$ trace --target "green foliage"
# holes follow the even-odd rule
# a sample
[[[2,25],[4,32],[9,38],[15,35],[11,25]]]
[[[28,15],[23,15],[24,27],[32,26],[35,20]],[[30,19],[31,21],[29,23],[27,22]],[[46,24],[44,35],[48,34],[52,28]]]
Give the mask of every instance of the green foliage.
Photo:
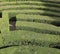
[[[0,34],[0,47],[4,46],[3,45],[3,37],[1,33]]]
[[[55,3],[59,3],[60,1],[58,0],[53,1],[55,0],[0,0],[3,1],[10,1],[8,2],[13,1],[37,1],[48,2]]]
[[[0,38],[0,54],[60,54],[60,50],[56,49],[53,48],[56,47],[60,47],[60,27],[58,27],[50,24],[54,24],[52,23],[56,24],[60,23],[60,1],[56,0],[58,1],[54,0],[56,1],[52,0],[53,1],[49,0],[48,1],[46,0],[0,0],[0,4],[1,8],[0,7],[0,12],[2,12],[3,16],[2,15],[2,19],[0,19],[0,31],[1,29]],[[9,23],[9,19],[11,19],[11,17],[15,17],[15,15],[17,19],[16,26],[16,30],[12,31],[9,31],[10,27],[9,29],[10,24]]]
[[[17,21],[26,21],[30,22],[28,21],[33,22],[45,23],[52,24],[53,22],[57,23],[55,22],[59,23],[60,22],[58,18],[53,18],[46,16],[37,15],[33,15],[27,14],[28,15],[24,14],[18,14],[17,16],[16,14]]]
[[[8,14],[5,13],[7,12],[4,12],[2,13],[3,17],[2,15],[1,26],[1,30],[2,34],[3,34],[9,31],[9,23]]]
[[[36,46],[32,46],[28,45],[26,46],[17,46],[11,47],[4,49],[2,49],[0,50],[0,54],[60,54],[60,50],[51,48],[44,47]]]
[[[16,45],[34,45],[41,46],[52,47],[58,45],[56,46],[60,46],[60,38],[59,40],[60,36],[58,35],[57,35],[44,34],[33,32],[22,30],[19,30],[15,31],[10,31],[10,32],[6,34],[5,33],[3,37],[4,39],[4,44],[5,46]]]
[[[23,6],[19,5],[21,6],[14,6],[16,7],[10,6],[11,7],[5,6],[7,7],[2,7],[1,10],[19,10],[24,11],[26,8],[27,11],[40,11],[35,13],[35,14],[39,14],[43,15],[54,16],[59,17],[60,15],[60,14],[56,12],[50,11],[47,10],[47,11],[42,9],[46,9],[48,8],[43,8],[39,7],[41,8],[37,8],[40,6],[34,7],[35,6],[23,5],[25,6],[21,5]],[[41,6],[43,7],[45,6]],[[46,11],[46,13],[44,12]],[[24,10],[21,10],[22,9]],[[39,9],[40,10],[38,10],[38,9]],[[55,10],[54,9],[54,11],[55,11]],[[32,12],[32,14],[33,14],[33,13]]]
[[[1,2],[0,5],[4,5],[2,6],[9,5],[16,5],[25,4],[36,5],[42,5],[46,4],[44,5],[49,4],[46,6],[50,5],[53,5],[53,7],[57,7],[60,6],[60,5],[56,3],[45,2],[39,1],[41,2],[37,1],[16,1],[18,2],[13,1],[11,2]]]
[[[19,30],[26,30],[33,31],[39,33],[46,33],[51,34],[60,35],[60,28],[58,28],[55,26],[47,24],[41,23],[32,22],[28,22],[24,21],[25,22],[21,21],[17,21],[16,24],[16,29]],[[46,28],[46,26],[47,26],[47,27]]]
[[[16,3],[12,2],[11,3],[10,6],[8,2],[6,3],[1,3],[2,7],[1,7],[0,11],[7,10],[18,10],[24,9],[28,10],[29,9],[33,11],[40,10],[42,10],[37,13],[38,14],[47,15],[50,16],[54,16],[52,17],[56,16],[54,17],[60,17],[59,11],[60,13],[60,7],[59,9],[60,5],[59,4],[49,3],[44,2],[40,1],[41,2],[35,1],[31,2],[33,1],[29,1],[25,2],[27,1],[23,2],[25,1],[20,1],[20,3],[18,2],[14,2]],[[6,6],[2,6],[6,4],[7,4]],[[37,10],[32,10],[32,9],[36,9]],[[11,5],[12,3],[15,5]],[[9,0],[9,1],[10,1],[11,0]],[[29,3],[30,3],[30,4],[29,5]],[[31,3],[32,3],[32,4],[31,5]],[[7,5],[8,5],[8,6],[7,7]],[[23,11],[24,10],[22,10],[22,11]],[[44,11],[44,12],[43,13],[43,11]]]

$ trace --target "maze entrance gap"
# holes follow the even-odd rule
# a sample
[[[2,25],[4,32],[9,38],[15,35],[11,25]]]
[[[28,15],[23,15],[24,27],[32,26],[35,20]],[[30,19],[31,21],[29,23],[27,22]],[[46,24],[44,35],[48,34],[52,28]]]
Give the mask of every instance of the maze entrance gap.
[[[0,12],[0,18],[2,18],[2,12]]]
[[[16,30],[16,16],[15,16],[9,19],[10,28],[10,31],[12,31]]]

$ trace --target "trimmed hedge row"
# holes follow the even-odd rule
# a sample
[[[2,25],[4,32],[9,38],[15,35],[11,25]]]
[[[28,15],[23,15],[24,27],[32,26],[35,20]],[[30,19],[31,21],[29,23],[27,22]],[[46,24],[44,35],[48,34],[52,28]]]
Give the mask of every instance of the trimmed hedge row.
[[[38,1],[47,2],[54,3],[58,3],[59,5],[60,1],[58,0],[53,1],[55,0],[1,0],[4,1],[10,1],[8,2],[13,1]]]
[[[55,12],[56,11],[56,12],[59,12],[59,10],[58,10],[59,8],[57,8],[58,5],[56,6],[57,9],[54,8],[54,7],[51,7],[51,6],[54,6],[55,4],[53,5],[50,4],[50,5],[48,5],[49,3],[46,3],[46,5],[44,4],[45,3],[40,1],[40,2],[36,1],[37,3],[36,5],[40,4],[41,3],[44,4],[44,5],[41,6],[45,6],[46,8],[43,7],[42,9],[47,11],[48,10],[48,11],[54,11]],[[36,2],[33,1],[33,2],[32,1],[29,1],[29,2],[27,1],[28,3],[32,2],[32,4],[34,4],[35,5],[34,3]],[[21,1],[20,3],[22,2],[22,3],[26,3],[26,1]],[[4,10],[4,8],[2,8],[2,7],[6,7],[2,5],[2,2],[1,5],[3,6],[1,7],[2,9]],[[15,2],[15,3],[18,3],[18,2]],[[20,5],[19,3],[18,5]],[[29,5],[29,4],[26,4]],[[41,9],[41,8],[38,8]],[[7,2],[7,3],[9,3]],[[13,2],[12,2],[13,3]],[[31,4],[30,4],[31,5]],[[9,5],[8,6],[9,6]],[[11,6],[11,5],[10,5]],[[13,5],[12,5],[13,6]],[[39,5],[40,6],[40,5]],[[48,5],[48,6],[47,6]],[[59,6],[60,7],[60,6]],[[11,8],[12,9],[12,8]]]
[[[54,7],[60,7],[60,5],[58,4],[50,3],[39,1],[41,2],[37,1],[18,1],[16,2],[2,2],[1,1],[0,6],[13,5],[18,5],[23,4],[21,5],[25,4],[32,5],[36,5],[40,6],[41,5]]]
[[[34,5],[33,6],[32,5],[31,6],[27,4],[27,5],[20,5],[20,6],[18,6],[19,4],[17,6],[13,7],[14,5],[3,6],[1,7],[1,11],[3,11],[3,10],[12,10],[13,9],[13,10],[15,9],[18,10],[19,9],[20,10],[20,9],[25,9],[28,10],[28,9],[31,9],[32,10],[32,9],[36,9],[36,10],[42,10],[38,12],[41,12],[43,9],[44,13],[36,13],[37,14],[45,15],[46,16],[47,15],[47,16],[52,16],[52,17],[60,17],[60,14],[59,14],[60,10],[59,10],[60,8],[57,8],[57,5],[55,9],[54,7],[50,7],[54,5],[51,5],[49,6],[49,5],[47,6],[47,4],[46,5],[43,5],[40,7],[40,6],[37,6],[38,3],[40,3],[39,1],[35,6]],[[32,2],[31,0],[30,2],[34,3],[34,1]],[[24,1],[21,1],[21,2],[24,2]],[[44,2],[41,2],[43,4]],[[8,7],[8,6],[10,6]],[[21,8],[20,7],[21,6]],[[5,8],[5,7],[7,7]],[[41,7],[43,7],[41,8]],[[26,1],[25,2],[26,2]],[[28,1],[27,1],[28,2]],[[49,4],[49,3],[48,3]],[[18,7],[18,8],[17,8]]]
[[[56,27],[52,25],[41,23],[29,22],[23,21],[25,22],[21,21],[17,21],[16,24],[16,29],[19,30],[26,30],[33,31],[39,33],[46,33],[51,34],[60,35],[60,28]],[[46,26],[47,26],[47,27],[46,28]]]
[[[41,10],[33,10],[27,9],[29,10],[21,10],[19,11],[22,15],[23,13],[26,14],[38,15],[48,16],[53,17],[60,17],[60,14],[58,13],[47,11],[45,14],[45,11]],[[11,11],[10,9],[9,11]],[[16,11],[16,13],[17,13],[17,12]],[[12,12],[12,14],[13,14],[13,13]]]
[[[24,9],[35,9],[39,10],[50,11],[58,13],[60,12],[60,8],[55,7],[57,8],[52,7],[48,7],[40,5],[41,6],[33,5],[28,5],[24,4],[26,5],[19,5],[21,6],[17,5],[14,5],[2,6],[0,10],[0,11],[7,10],[11,10],[12,9],[13,10],[18,9],[16,10],[21,9],[19,10]]]
[[[47,53],[54,54],[60,54],[60,50],[51,48],[44,47],[36,46],[26,45],[28,46],[19,46],[9,47],[5,49],[0,50],[0,54],[6,54],[4,53],[11,54],[49,54]]]
[[[60,14],[58,13],[56,13],[48,11],[45,13],[45,11],[41,10],[31,10],[27,9],[29,10],[7,10],[4,12],[8,12],[11,17],[16,14],[24,14],[22,13],[26,14],[39,15],[47,16],[54,17],[60,17]]]
[[[56,23],[60,23],[60,22],[58,18],[53,18],[46,16],[36,15],[32,15],[26,14],[28,15],[24,14],[20,14],[16,15],[17,22],[18,21],[22,21],[35,22],[44,23],[53,24],[53,22]]]
[[[30,31],[32,32],[24,30],[17,30],[15,31],[10,31],[10,32],[6,34],[5,33],[3,37],[4,41],[2,42],[4,42],[4,46],[17,45],[31,45],[42,46],[45,47],[43,46],[49,47],[60,46],[60,38],[59,40],[60,36],[58,35],[57,35],[43,34]]]

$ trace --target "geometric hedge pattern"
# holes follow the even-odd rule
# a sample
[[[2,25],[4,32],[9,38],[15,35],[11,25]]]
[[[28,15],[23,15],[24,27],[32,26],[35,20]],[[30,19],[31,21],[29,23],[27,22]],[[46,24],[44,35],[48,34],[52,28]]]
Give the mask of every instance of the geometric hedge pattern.
[[[0,3],[0,54],[60,54],[60,1],[58,0],[51,0],[53,1],[47,0],[1,0]]]

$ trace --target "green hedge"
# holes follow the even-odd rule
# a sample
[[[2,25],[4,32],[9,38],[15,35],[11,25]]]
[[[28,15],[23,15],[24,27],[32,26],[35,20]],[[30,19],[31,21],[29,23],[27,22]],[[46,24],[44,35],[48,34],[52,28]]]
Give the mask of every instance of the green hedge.
[[[39,1],[41,2],[37,1],[19,1],[15,2],[2,2],[1,1],[0,6],[3,5],[1,6],[12,5],[18,5],[22,4],[26,4],[30,5],[28,4],[33,5],[40,5],[49,6],[53,7],[51,6],[56,7],[60,7],[60,5],[58,4],[51,3],[43,2]]]
[[[3,37],[1,33],[0,34],[0,47],[4,46],[3,39]]]
[[[4,39],[3,43],[4,41],[4,46],[17,45],[31,45],[42,46],[45,47],[43,46],[49,47],[60,46],[60,38],[59,40],[60,36],[59,35],[55,35],[45,34],[38,33],[30,31],[22,30],[17,30],[15,31],[11,31],[8,33],[4,34],[3,39]]]
[[[55,3],[59,3],[60,1],[58,0],[53,1],[55,0],[0,0],[3,1],[10,1],[8,2],[13,1],[39,1],[46,2]]]
[[[26,45],[28,46],[19,46],[9,47],[5,49],[1,49],[0,52],[0,54],[6,54],[4,53],[11,54],[50,54],[48,53],[53,54],[60,54],[60,50],[51,48],[44,47],[34,46]]]
[[[32,9],[43,10],[47,12],[48,11],[59,13],[60,9],[60,8],[55,7],[57,8],[52,7],[48,7],[44,6],[40,5],[42,6],[32,5],[28,5],[24,4],[26,5],[14,5],[2,6],[0,10],[0,11],[7,10],[16,10],[21,9],[19,10],[24,9]]]
[[[7,13],[5,12],[2,13],[1,25],[1,33],[3,34],[9,31],[9,17]]]
[[[28,22],[24,21],[25,22],[21,21],[17,21],[16,24],[16,29],[19,30],[27,30],[36,32],[41,33],[39,32],[44,33],[52,34],[59,35],[60,35],[60,28],[57,27],[52,25],[41,23],[32,22]],[[47,26],[47,27],[46,28],[46,26]]]
[[[16,15],[17,22],[18,21],[22,21],[35,22],[44,23],[53,24],[53,22],[56,23],[60,23],[60,20],[57,18],[55,18],[51,17],[53,18],[46,16],[36,15],[32,15],[26,14],[28,15],[24,14],[20,14]]]
[[[13,15],[20,14],[24,14],[22,13],[26,14],[39,15],[47,16],[56,17],[60,17],[59,13],[54,13],[56,12],[47,11],[45,14],[45,11],[41,10],[33,10],[27,9],[29,10],[6,10],[5,12],[11,13],[9,14],[11,18]]]
[[[30,9],[37,9],[37,10],[42,10],[38,12],[41,12],[43,9],[44,13],[37,13],[37,14],[48,15],[48,16],[55,16],[55,17],[60,17],[59,11],[60,12],[60,8],[59,7],[60,7],[60,5],[59,4],[57,6],[54,6],[56,4],[52,5],[51,3],[50,4],[49,3],[46,3],[44,4],[44,2],[41,1],[40,2],[36,1],[37,3],[36,5],[34,4],[35,3],[34,1],[33,2],[31,1],[30,2],[32,2],[32,4],[34,4],[35,6],[32,6],[31,4],[29,5],[26,3],[26,0],[25,3],[27,4],[27,6],[22,4],[24,1],[21,1],[22,3],[19,3],[18,5],[19,7],[18,8],[16,6],[14,8],[13,5],[7,5],[11,7],[3,6],[1,7],[0,11],[3,11],[3,10],[12,10],[13,9],[14,10],[15,9],[15,10],[18,10],[18,9],[26,9],[26,10],[30,8]],[[40,3],[43,4],[43,5],[40,6],[40,5],[38,6],[38,4],[40,4]],[[19,5],[22,4],[21,8],[20,7]],[[5,4],[4,3],[2,4],[1,2],[1,5]],[[12,2],[11,4],[15,2]],[[17,4],[18,2],[16,2]],[[53,5],[54,7],[52,7]],[[56,7],[55,9],[54,7]],[[8,3],[5,3],[8,4]],[[28,1],[27,2],[28,2]],[[48,5],[49,4],[49,5]],[[31,5],[31,6],[30,5]],[[59,6],[59,7],[58,6]],[[57,8],[58,7],[58,8]]]

